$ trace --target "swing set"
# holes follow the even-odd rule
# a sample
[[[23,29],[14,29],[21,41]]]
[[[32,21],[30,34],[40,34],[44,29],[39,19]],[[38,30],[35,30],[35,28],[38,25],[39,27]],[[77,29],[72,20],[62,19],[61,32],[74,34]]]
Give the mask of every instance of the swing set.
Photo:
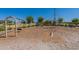
[[[13,16],[9,16],[4,19],[4,23],[3,26],[4,24],[4,29],[3,33],[1,32],[0,31],[1,35],[5,34],[6,39],[8,36],[9,31],[10,32],[14,32],[15,34],[15,38],[17,35],[17,31],[20,24],[21,24],[20,19]]]

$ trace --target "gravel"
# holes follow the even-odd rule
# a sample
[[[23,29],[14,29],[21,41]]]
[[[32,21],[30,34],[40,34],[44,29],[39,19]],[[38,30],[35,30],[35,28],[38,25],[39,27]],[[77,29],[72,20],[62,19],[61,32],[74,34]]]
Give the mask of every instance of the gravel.
[[[15,33],[13,32],[8,33],[8,37],[6,38],[0,38],[0,50],[78,50],[79,48],[79,28],[74,28],[60,27],[40,27],[36,28],[38,27],[34,27],[32,28],[26,28],[21,30],[17,35],[17,37],[15,37]],[[50,33],[53,32],[53,36],[51,39]]]

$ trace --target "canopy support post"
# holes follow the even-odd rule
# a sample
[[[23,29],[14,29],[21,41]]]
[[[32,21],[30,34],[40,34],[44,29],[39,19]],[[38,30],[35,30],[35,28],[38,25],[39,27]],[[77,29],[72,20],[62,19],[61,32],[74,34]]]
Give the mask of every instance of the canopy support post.
[[[17,21],[15,19],[15,36],[17,36]]]
[[[5,37],[7,37],[7,21],[5,19]]]

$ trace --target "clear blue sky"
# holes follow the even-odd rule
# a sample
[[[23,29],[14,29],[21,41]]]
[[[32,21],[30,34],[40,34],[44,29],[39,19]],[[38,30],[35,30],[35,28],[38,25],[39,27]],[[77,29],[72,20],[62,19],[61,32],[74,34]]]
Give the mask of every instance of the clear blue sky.
[[[61,17],[64,18],[65,21],[70,21],[74,18],[79,18],[79,8],[57,8],[56,11],[56,16],[57,18]]]
[[[3,19],[7,16],[15,16],[19,18],[24,19],[28,16],[33,16],[35,21],[37,21],[37,18],[40,16],[42,16],[46,19],[52,19],[53,17],[53,9],[51,8],[0,8],[0,19]]]
[[[28,16],[33,16],[35,21],[37,21],[37,18],[40,16],[42,16],[46,19],[53,19],[54,13],[54,8],[0,8],[0,19],[3,19],[7,16],[15,16],[19,18],[24,19]],[[65,21],[71,21],[72,18],[79,18],[79,8],[56,8],[56,16],[57,18],[61,17],[64,18]]]

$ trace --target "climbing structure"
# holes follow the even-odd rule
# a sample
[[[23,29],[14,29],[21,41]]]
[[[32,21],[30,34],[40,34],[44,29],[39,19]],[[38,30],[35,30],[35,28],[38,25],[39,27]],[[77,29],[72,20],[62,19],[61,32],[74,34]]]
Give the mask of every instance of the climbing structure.
[[[7,38],[8,34],[7,36],[8,32],[10,32],[14,31],[15,32],[15,36],[17,36],[17,31],[18,25],[17,27],[19,19],[13,16],[9,16],[5,18],[5,35]]]

